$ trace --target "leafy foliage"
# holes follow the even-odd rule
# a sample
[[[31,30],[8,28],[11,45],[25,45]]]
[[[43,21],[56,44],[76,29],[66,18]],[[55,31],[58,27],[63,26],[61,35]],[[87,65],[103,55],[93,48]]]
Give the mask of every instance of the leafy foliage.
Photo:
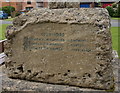
[[[120,4],[118,4],[118,7],[117,12],[119,18],[120,16]]]
[[[6,12],[7,14],[8,12],[9,17],[14,10],[15,12],[15,8],[11,6],[4,6],[6,7],[2,7],[2,11]]]
[[[107,6],[106,8],[108,11],[110,16],[113,17],[114,13],[115,13],[114,9],[110,6]]]
[[[106,8],[108,11],[110,16],[113,17],[120,17],[120,4],[116,5],[118,4],[115,4],[111,6],[107,6]]]
[[[113,3],[112,6],[113,8],[117,8],[117,4],[115,3]]]

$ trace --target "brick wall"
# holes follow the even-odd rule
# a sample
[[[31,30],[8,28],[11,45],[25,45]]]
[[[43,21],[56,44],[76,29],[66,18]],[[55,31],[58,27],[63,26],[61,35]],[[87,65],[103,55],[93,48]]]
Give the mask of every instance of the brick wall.
[[[48,8],[48,2],[44,2],[44,7],[47,8]]]
[[[0,0],[0,7],[8,6],[12,6],[15,7],[15,10],[18,11],[26,9],[26,7],[31,7],[36,8],[36,0],[22,0],[22,2],[17,2],[17,0],[9,0],[12,2],[6,2],[6,0]],[[27,1],[31,1],[32,3],[31,4],[27,4]]]
[[[27,8],[27,7],[31,7],[36,8],[36,0],[23,0],[22,6],[24,6],[22,8],[23,10]],[[31,4],[28,4],[27,1],[31,1]]]
[[[20,2],[2,2],[0,6],[0,7],[9,6],[15,7],[15,10],[18,11],[22,9],[22,6]]]

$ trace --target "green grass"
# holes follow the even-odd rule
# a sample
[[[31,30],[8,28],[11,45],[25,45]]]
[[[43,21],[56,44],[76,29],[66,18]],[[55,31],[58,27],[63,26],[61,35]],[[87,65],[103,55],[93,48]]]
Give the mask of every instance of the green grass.
[[[5,21],[13,21],[14,18],[8,18],[10,19],[5,19]]]
[[[118,40],[120,40],[120,32],[117,31],[120,29],[120,27],[111,27],[112,40],[112,45],[113,49],[117,51],[119,55],[120,58],[120,49],[117,47],[120,46],[120,43],[119,45]]]
[[[120,20],[120,18],[111,18],[115,20]]]
[[[5,38],[5,33],[6,27],[10,24],[4,24],[0,25],[0,40],[6,39]]]

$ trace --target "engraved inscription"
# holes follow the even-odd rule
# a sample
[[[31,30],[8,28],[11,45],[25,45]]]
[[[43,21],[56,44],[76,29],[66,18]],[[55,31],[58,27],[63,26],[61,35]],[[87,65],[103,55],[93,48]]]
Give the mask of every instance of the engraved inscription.
[[[73,51],[85,52],[89,52],[93,50],[93,48],[87,46],[86,43],[90,41],[83,39],[65,39],[65,33],[41,33],[39,38],[31,37],[24,37],[24,41],[23,46],[24,44],[24,50],[41,50],[45,49],[50,50],[60,51],[65,50],[65,46],[67,47],[66,50]],[[67,44],[64,44],[64,42],[67,42]]]

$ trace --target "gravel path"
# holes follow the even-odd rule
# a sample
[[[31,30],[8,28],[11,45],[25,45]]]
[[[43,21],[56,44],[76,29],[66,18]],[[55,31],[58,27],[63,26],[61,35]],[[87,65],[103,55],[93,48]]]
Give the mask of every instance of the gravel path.
[[[10,21],[0,20],[0,24],[12,24],[12,21]]]
[[[114,27],[120,27],[120,20],[115,20],[111,19],[111,26]]]

